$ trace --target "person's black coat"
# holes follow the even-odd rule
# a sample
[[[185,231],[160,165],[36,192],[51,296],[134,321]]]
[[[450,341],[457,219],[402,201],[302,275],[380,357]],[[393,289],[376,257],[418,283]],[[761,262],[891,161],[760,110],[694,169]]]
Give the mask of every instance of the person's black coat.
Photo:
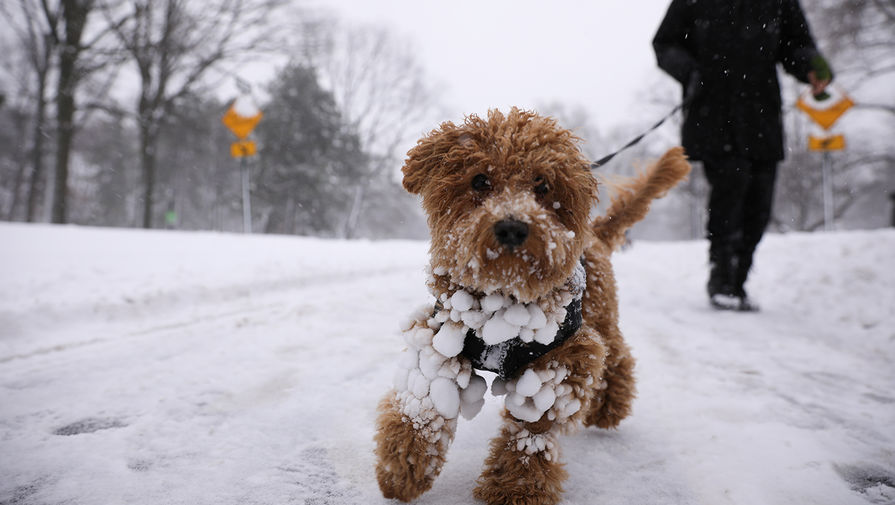
[[[682,143],[691,159],[700,160],[706,157],[735,156],[758,160],[780,160],[784,157],[780,94],[776,65],[781,62],[787,72],[803,82],[807,82],[812,58],[819,55],[798,0],[673,0],[653,42],[659,66],[682,84],[685,100],[689,99],[682,129]]]

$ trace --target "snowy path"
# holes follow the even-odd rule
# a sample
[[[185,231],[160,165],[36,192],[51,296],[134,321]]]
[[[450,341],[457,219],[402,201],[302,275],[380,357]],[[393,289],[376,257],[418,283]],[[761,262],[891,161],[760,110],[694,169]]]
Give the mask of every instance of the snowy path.
[[[411,242],[344,242],[297,238],[124,231],[0,224],[0,457],[0,504],[281,504],[383,504],[373,477],[372,430],[376,402],[388,387],[401,342],[396,329],[399,320],[429,299],[422,282],[426,244]],[[895,504],[895,232],[871,232],[771,237],[760,248],[752,290],[766,308],[759,314],[712,313],[703,300],[704,244],[640,242],[615,258],[621,289],[623,329],[638,359],[640,391],[633,416],[615,432],[584,431],[562,439],[569,475],[565,504]],[[417,501],[422,504],[474,503],[470,492],[498,423],[499,400],[490,397],[478,418],[461,424],[447,464],[434,489]]]

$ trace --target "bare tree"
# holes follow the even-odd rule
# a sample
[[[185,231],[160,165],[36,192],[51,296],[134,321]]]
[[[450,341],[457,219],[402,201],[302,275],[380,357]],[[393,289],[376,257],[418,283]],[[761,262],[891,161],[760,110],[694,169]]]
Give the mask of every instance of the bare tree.
[[[57,14],[46,10],[48,19],[52,18],[52,35],[59,48],[59,66],[55,101],[56,109],[56,150],[51,221],[55,223],[66,223],[67,191],[70,152],[75,132],[74,116],[77,109],[75,101],[75,92],[84,74],[83,69],[78,68],[79,59],[84,48],[82,41],[88,17],[93,6],[93,2],[89,0],[62,0]],[[57,32],[57,23],[63,24]]]
[[[17,36],[19,48],[28,62],[33,83],[33,116],[31,138],[31,169],[28,177],[22,177],[22,183],[28,185],[25,218],[29,221],[35,220],[40,204],[41,187],[44,183],[44,141],[50,130],[50,120],[55,118],[55,151],[54,170],[49,174],[48,191],[44,198],[44,206],[49,205],[51,222],[64,223],[67,219],[67,199],[69,160],[78,122],[75,117],[79,107],[76,101],[85,80],[99,70],[107,67],[110,53],[102,46],[109,31],[95,21],[98,17],[94,0],[19,0],[17,7],[4,6],[1,12],[9,18]],[[51,117],[48,109],[51,102],[55,107],[55,114]],[[55,87],[51,87],[51,76],[55,82]]]
[[[0,53],[0,123],[8,127],[0,129],[0,218],[9,220],[24,219],[26,209],[20,209],[24,195],[28,190],[26,178],[30,175],[30,151],[29,138],[33,115],[31,95],[32,82],[30,66],[23,54],[16,52]],[[0,43],[6,42],[4,35],[0,34]]]
[[[592,160],[598,159],[608,153],[610,147],[598,127],[585,107],[580,104],[569,104],[554,100],[546,103],[540,103],[537,107],[539,113],[545,115],[553,117],[564,128],[571,130],[581,141],[580,147],[585,156]]]
[[[400,166],[401,147],[410,144],[423,129],[421,125],[433,111],[431,91],[425,83],[425,75],[409,45],[396,38],[385,29],[376,27],[344,28],[333,22],[319,22],[312,25],[304,25],[304,56],[308,64],[318,69],[323,86],[331,90],[350,134],[358,136],[369,163],[357,178],[353,190],[353,201],[344,226],[344,236],[350,238],[355,234],[366,200],[368,190],[381,179],[390,179]]]
[[[895,106],[891,101],[895,87],[895,0],[806,0],[806,10],[808,16],[818,21],[812,25],[817,30],[824,49],[832,60],[839,80],[843,81],[853,93],[868,94],[868,99],[859,101],[857,109],[881,111],[895,116]],[[888,89],[887,97],[874,96],[874,88]]]
[[[857,209],[872,198],[878,210],[882,204],[888,206],[888,195],[893,189],[892,169],[895,152],[891,145],[877,140],[894,134],[895,99],[895,0],[803,0],[820,48],[835,71],[835,84],[844,88],[858,103],[835,128],[842,134],[841,126],[873,124],[876,128],[872,136],[851,135],[846,131],[849,146],[844,152],[832,153],[834,171],[833,184],[835,199],[833,206],[834,219],[868,222],[873,217],[856,215]],[[779,164],[772,226],[779,230],[816,230],[823,227],[822,172],[822,154],[808,151],[806,118],[792,107],[798,95],[807,89],[804,85],[787,78],[787,85],[782,87],[786,136],[786,159]],[[705,216],[700,212],[704,204],[706,184],[700,169],[690,175],[690,182],[682,187],[693,199],[691,207],[694,233]],[[674,101],[664,100],[663,109],[672,105]]]
[[[819,45],[835,71],[835,84],[842,87],[856,101],[856,105],[833,130],[846,134],[848,145],[845,151],[832,153],[834,201],[833,216],[835,221],[840,222],[863,202],[872,201],[877,209],[889,205],[888,194],[893,191],[891,173],[895,158],[895,149],[888,143],[876,141],[895,135],[895,21],[895,0],[803,0]],[[787,126],[787,158],[780,166],[773,225],[779,229],[816,230],[823,227],[821,153],[807,151],[808,121],[801,113],[789,111],[784,118]],[[798,86],[783,88],[785,103],[793,103],[802,90]],[[849,131],[848,126],[872,125],[873,136],[857,135]],[[870,223],[871,216],[864,216],[861,221]],[[884,224],[883,220],[876,219],[877,224]]]
[[[815,231],[824,228],[823,205],[823,178],[822,163],[823,153],[810,151],[807,147],[808,119],[796,111],[789,111],[784,118],[787,128],[787,157],[779,166],[772,226],[779,230]],[[872,143],[857,138],[849,141],[847,150],[829,153],[832,165],[833,209],[833,221],[841,221],[863,199],[877,192],[884,200],[888,193],[884,189],[886,175],[895,163],[895,152],[879,148]]]
[[[34,83],[27,90],[34,93],[32,113],[31,132],[30,169],[29,173],[19,173],[13,198],[17,198],[20,184],[26,186],[27,200],[25,207],[25,221],[33,221],[38,208],[40,191],[44,180],[44,140],[47,134],[47,93],[48,81],[58,43],[58,23],[60,15],[58,6],[36,0],[20,0],[16,8],[9,4],[0,5],[0,12],[10,21],[10,25],[15,33],[18,44],[31,72],[28,81]]]
[[[216,66],[233,63],[235,59],[259,48],[271,35],[267,21],[282,0],[217,0],[205,2],[192,2],[185,0],[130,0],[124,8],[130,13],[125,22],[115,28],[115,32],[135,65],[140,80],[140,91],[136,106],[136,116],[139,133],[139,156],[144,188],[143,195],[142,224],[144,228],[152,228],[156,180],[157,148],[160,130],[167,114],[179,99],[209,84],[204,81],[209,71]]]

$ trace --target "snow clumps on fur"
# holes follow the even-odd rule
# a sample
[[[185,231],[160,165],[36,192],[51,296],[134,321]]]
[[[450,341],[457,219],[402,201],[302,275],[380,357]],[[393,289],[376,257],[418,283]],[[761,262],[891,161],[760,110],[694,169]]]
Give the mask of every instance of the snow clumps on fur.
[[[555,434],[551,432],[547,432],[536,434],[529,431],[514,423],[509,426],[511,435],[510,446],[513,450],[524,453],[523,459],[538,453],[543,453],[543,456],[546,461],[558,461],[559,455],[558,445],[556,441]]]
[[[530,303],[519,303],[515,297],[496,292],[484,295],[473,293],[455,285],[453,292],[433,293],[442,305],[433,318],[441,326],[435,340],[435,347],[448,356],[453,356],[462,351],[464,338],[470,329],[487,345],[492,346],[518,337],[524,343],[536,342],[547,345],[553,342],[566,316],[566,307],[575,299],[580,299],[584,290],[586,279],[584,267],[578,262],[571,277],[563,286],[548,295]],[[438,284],[434,278],[429,281],[430,287]],[[440,275],[440,271],[435,271],[433,275]]]
[[[545,413],[550,421],[564,422],[570,417],[580,410],[582,405],[580,400],[574,396],[572,386],[563,382],[569,375],[568,369],[554,361],[550,361],[546,369],[541,370],[527,369],[515,380],[503,381],[496,379],[492,384],[491,393],[496,396],[506,394],[505,405],[508,411],[517,419],[528,422],[537,422]]]
[[[418,430],[428,427],[436,431],[447,422],[454,422],[460,413],[469,420],[478,413],[484,402],[483,396],[487,389],[485,380],[476,374],[468,361],[457,357],[462,348],[462,338],[458,348],[454,344],[457,339],[449,333],[459,330],[448,325],[429,325],[432,321],[428,319],[429,308],[425,307],[403,325],[403,336],[407,347],[399,362],[399,369],[395,375],[394,384],[403,415],[409,419]],[[434,345],[439,334],[441,345]]]

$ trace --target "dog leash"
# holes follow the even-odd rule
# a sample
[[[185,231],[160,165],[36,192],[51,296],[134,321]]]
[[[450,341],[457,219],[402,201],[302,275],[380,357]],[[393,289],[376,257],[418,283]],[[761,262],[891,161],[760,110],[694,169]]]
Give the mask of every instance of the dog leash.
[[[637,144],[647,135],[659,127],[677,112],[690,104],[695,96],[695,93],[689,93],[689,96],[676,106],[666,115],[651,127],[614,152],[590,164],[590,169],[595,170],[607,163],[620,153],[629,148]],[[830,95],[823,91],[822,94],[814,96],[815,100],[821,101],[826,100]]]
[[[671,117],[689,103],[690,100],[686,100],[676,106],[666,115],[651,127],[639,135],[619,149],[612,153],[590,164],[590,170],[595,170],[607,163],[618,154],[627,149],[637,144],[647,135],[658,128],[663,124]]]

